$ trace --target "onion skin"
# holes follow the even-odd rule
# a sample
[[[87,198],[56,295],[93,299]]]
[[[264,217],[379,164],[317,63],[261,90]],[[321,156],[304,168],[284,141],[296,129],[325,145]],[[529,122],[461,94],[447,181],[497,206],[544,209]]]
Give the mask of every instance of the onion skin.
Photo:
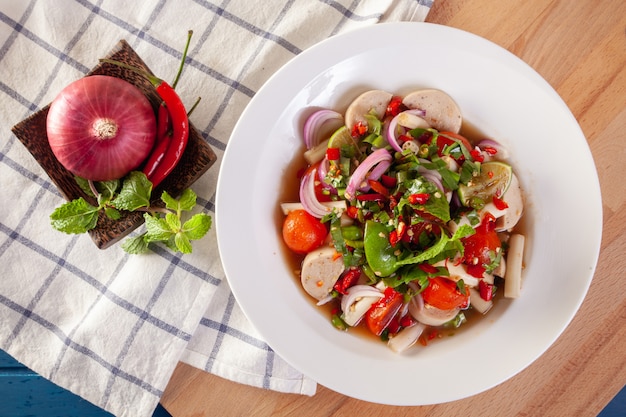
[[[154,144],[156,133],[156,118],[152,106],[141,90],[128,82],[112,76],[94,75],[79,79],[65,87],[54,100],[50,106],[47,118],[47,135],[50,146],[56,158],[67,170],[80,177],[94,181],[104,181],[122,178],[131,171],[139,167],[149,154]]]

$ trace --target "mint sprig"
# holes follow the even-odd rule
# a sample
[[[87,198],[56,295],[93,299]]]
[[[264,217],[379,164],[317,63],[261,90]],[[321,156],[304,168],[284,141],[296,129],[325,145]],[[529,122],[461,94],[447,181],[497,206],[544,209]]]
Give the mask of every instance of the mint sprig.
[[[191,241],[200,239],[205,236],[212,226],[212,217],[205,213],[198,213],[185,220],[186,214],[195,208],[197,196],[191,189],[185,189],[178,199],[174,198],[164,190],[160,198],[165,204],[164,208],[150,206],[153,185],[142,172],[133,171],[121,181],[92,182],[81,178],[75,178],[83,191],[97,200],[98,205],[94,206],[81,197],[57,207],[50,216],[52,227],[67,234],[79,234],[88,232],[96,226],[99,213],[102,211],[108,217],[117,221],[121,216],[121,211],[144,211],[146,231],[140,235],[127,238],[121,245],[122,249],[131,254],[146,253],[150,248],[150,244],[158,242],[164,243],[171,250],[183,253],[192,253]]]

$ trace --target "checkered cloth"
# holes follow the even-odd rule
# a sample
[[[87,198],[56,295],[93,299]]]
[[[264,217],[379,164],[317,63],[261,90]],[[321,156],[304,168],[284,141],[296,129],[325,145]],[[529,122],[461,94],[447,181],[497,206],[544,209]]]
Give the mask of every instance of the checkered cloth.
[[[273,390],[313,395],[317,384],[280,359],[247,322],[231,293],[220,264],[214,230],[195,244],[193,254],[181,256],[161,247],[146,255],[128,255],[117,245],[105,250],[97,249],[88,235],[66,235],[50,228],[49,214],[64,201],[42,168],[10,130],[13,125],[46,106],[64,86],[84,75],[123,38],[127,41],[156,75],[170,81],[177,70],[188,29],[194,29],[187,65],[176,91],[189,104],[200,94],[203,100],[190,119],[218,156],[216,164],[192,187],[203,210],[213,215],[217,173],[231,131],[247,103],[270,76],[301,51],[330,36],[385,20],[424,20],[432,0],[269,0],[258,2],[239,0],[124,1],[120,0],[7,0],[0,2],[0,129],[0,318],[0,348],[46,378],[114,414],[137,417],[152,415],[178,360],[231,380]]]

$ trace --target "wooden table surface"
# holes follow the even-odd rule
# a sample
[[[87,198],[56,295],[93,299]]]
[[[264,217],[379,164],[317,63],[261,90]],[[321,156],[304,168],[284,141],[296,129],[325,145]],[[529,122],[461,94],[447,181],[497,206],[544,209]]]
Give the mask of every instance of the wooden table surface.
[[[626,0],[436,0],[427,21],[458,28],[477,34],[511,51],[537,70],[556,90],[566,102],[581,126],[590,146],[598,170],[603,199],[603,238],[598,266],[586,299],[570,325],[552,347],[529,367],[505,383],[473,397],[441,405],[414,407],[394,407],[374,404],[350,398],[320,386],[313,397],[273,392],[234,383],[181,363],[177,368],[160,402],[174,417],[227,416],[350,416],[371,417],[383,415],[442,416],[595,416],[626,383],[626,163]]]

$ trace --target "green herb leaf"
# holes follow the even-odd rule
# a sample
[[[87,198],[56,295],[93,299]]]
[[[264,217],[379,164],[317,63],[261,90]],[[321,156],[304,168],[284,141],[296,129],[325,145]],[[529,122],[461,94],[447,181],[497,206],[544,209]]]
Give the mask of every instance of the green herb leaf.
[[[190,241],[188,237],[183,233],[177,233],[174,238],[176,247],[180,252],[184,254],[187,253],[192,253],[192,246]]]
[[[166,241],[171,238],[174,234],[166,220],[164,218],[156,217],[147,213],[144,214],[145,223],[147,231],[145,238],[147,242]]]
[[[188,220],[183,224],[182,229],[183,233],[191,240],[197,240],[205,236],[211,227],[212,223],[212,218],[207,214],[203,213],[199,213],[194,215]]]
[[[94,228],[97,223],[99,208],[91,205],[81,197],[66,203],[55,209],[50,216],[52,226],[56,229],[65,233],[72,234],[77,234],[84,233]]]
[[[469,225],[465,224],[458,228],[452,237],[448,238],[446,234],[442,234],[440,239],[433,245],[429,248],[417,255],[412,257],[399,260],[395,263],[396,267],[428,261],[437,257],[441,253],[445,251],[449,243],[456,243],[462,238],[475,233],[475,230]]]
[[[105,213],[108,218],[113,220],[117,220],[121,217],[121,213],[117,209],[109,207],[106,207],[104,210]]]
[[[192,210],[195,206],[197,197],[195,193],[190,189],[185,189],[179,199],[175,199],[164,190],[161,196],[162,201],[166,204],[166,208],[177,212],[186,211]]]
[[[176,214],[172,213],[167,213],[165,216],[165,220],[167,224],[172,232],[179,232],[181,228],[181,219]]]
[[[123,250],[130,254],[142,254],[147,252],[149,247],[148,243],[145,239],[145,233],[140,235],[132,237],[127,238],[124,242],[122,242],[121,246]]]
[[[144,173],[137,171],[132,171],[126,178],[123,183],[122,188],[117,196],[111,203],[115,208],[131,211],[133,211],[141,207],[150,207],[150,197],[152,189],[152,183],[149,181]]]

